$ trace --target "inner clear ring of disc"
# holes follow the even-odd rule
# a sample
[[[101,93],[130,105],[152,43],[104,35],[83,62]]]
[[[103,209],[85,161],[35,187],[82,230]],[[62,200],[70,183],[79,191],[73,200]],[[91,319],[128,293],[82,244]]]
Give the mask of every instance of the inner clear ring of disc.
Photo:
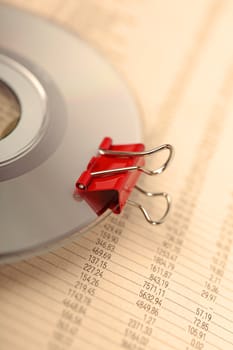
[[[0,55],[0,65],[1,77],[0,86],[5,92],[5,96],[8,96],[17,108],[2,108],[1,113],[3,116],[0,125],[0,166],[8,164],[12,162],[26,153],[40,140],[46,125],[46,118],[47,102],[45,90],[35,76],[23,66],[12,59],[4,55]]]

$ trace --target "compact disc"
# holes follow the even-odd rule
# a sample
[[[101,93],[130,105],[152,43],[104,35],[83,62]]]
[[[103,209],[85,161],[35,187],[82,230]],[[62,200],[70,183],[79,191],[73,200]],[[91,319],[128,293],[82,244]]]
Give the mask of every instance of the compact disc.
[[[37,17],[29,13],[0,4],[0,81],[4,82],[16,95],[20,105],[21,115],[16,128],[0,142],[0,261],[12,256],[36,250],[82,230],[97,220],[96,214],[83,202],[76,201],[73,195],[75,182],[96,150],[103,137],[109,136],[117,143],[140,142],[141,136],[139,114],[134,101],[127,88],[109,64],[83,40],[48,21]]]

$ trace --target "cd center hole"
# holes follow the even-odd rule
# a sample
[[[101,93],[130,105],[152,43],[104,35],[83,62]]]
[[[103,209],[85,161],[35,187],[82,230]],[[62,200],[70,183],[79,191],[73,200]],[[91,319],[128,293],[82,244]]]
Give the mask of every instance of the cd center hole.
[[[4,138],[10,134],[16,127],[19,121],[21,112],[20,104],[18,99],[16,95],[10,87],[2,81],[0,79],[0,140]]]

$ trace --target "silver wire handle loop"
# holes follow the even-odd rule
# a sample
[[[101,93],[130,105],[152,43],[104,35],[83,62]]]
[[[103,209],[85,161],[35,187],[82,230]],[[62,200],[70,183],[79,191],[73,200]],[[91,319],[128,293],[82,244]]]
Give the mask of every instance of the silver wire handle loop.
[[[125,157],[148,156],[161,151],[168,150],[169,152],[168,156],[165,162],[159,168],[151,170],[145,168],[141,166],[134,166],[124,167],[112,169],[102,170],[94,172],[91,172],[91,176],[111,175],[112,174],[119,173],[127,171],[139,171],[151,176],[160,174],[166,169],[173,157],[174,153],[174,148],[169,144],[164,144],[150,150],[138,152],[119,151],[100,149],[98,151],[100,155],[108,156]],[[147,210],[141,204],[129,199],[127,201],[128,204],[138,208],[143,214],[148,223],[153,225],[157,225],[162,224],[165,220],[170,211],[171,205],[171,198],[169,194],[165,192],[148,192],[144,190],[139,186],[135,186],[136,189],[145,195],[151,197],[163,197],[166,202],[166,208],[162,216],[156,220],[152,219]]]
[[[153,220],[146,209],[140,204],[134,201],[128,199],[127,202],[128,204],[138,208],[139,209],[140,209],[144,216],[147,221],[148,222],[153,225],[158,225],[163,223],[166,219],[166,218],[170,211],[171,205],[171,198],[169,194],[165,192],[148,192],[144,190],[140,187],[139,186],[135,186],[136,189],[145,195],[152,197],[156,196],[159,197],[163,197],[166,201],[166,208],[163,215],[158,219],[157,220]]]
[[[137,170],[151,176],[155,175],[160,174],[166,169],[173,157],[174,153],[174,148],[169,144],[165,144],[160,146],[159,146],[147,151],[137,152],[118,151],[99,149],[98,151],[100,155],[110,156],[125,157],[146,156],[165,150],[169,150],[169,154],[167,159],[163,164],[162,166],[156,169],[150,170],[140,166],[135,166],[119,168],[94,172],[91,173],[92,176],[106,175],[110,174],[123,172],[126,171],[133,171]]]

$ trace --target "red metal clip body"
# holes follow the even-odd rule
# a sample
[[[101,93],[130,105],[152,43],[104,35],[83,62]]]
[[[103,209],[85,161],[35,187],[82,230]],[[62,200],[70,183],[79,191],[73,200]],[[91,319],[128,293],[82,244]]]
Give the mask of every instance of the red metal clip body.
[[[76,183],[76,193],[87,202],[98,215],[100,215],[109,208],[115,213],[120,213],[126,202],[140,175],[140,171],[136,170],[132,171],[128,170],[124,170],[124,168],[130,168],[144,165],[144,156],[112,155],[99,154],[91,159],[86,169],[79,178]],[[98,148],[101,150],[123,152],[139,152],[144,151],[144,145],[140,143],[138,144],[116,145],[112,145],[112,141],[111,138],[105,137]],[[115,168],[118,170],[114,172]]]

